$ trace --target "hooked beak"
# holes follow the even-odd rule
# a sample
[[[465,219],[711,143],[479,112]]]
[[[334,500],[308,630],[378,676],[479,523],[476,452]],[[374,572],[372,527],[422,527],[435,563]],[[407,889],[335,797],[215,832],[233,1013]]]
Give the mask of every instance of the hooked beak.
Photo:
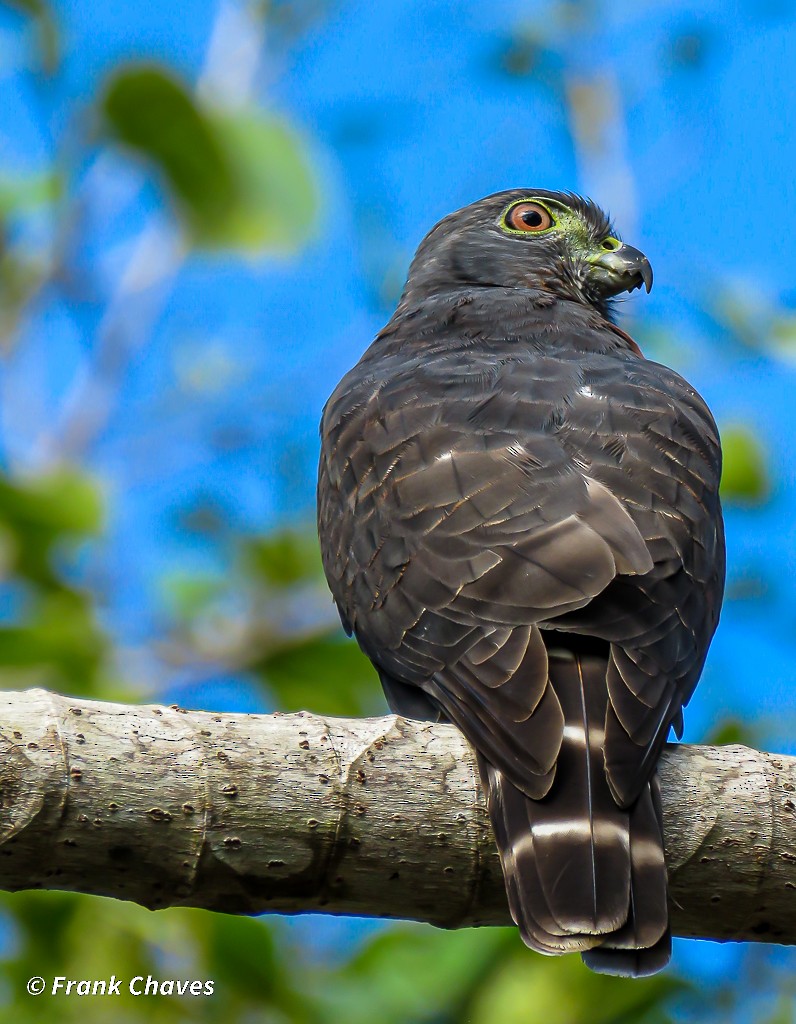
[[[640,250],[622,243],[617,249],[610,251],[602,251],[588,259],[591,268],[589,277],[604,298],[608,298],[624,291],[632,291],[644,285],[649,294],[653,281],[653,271],[647,258]]]

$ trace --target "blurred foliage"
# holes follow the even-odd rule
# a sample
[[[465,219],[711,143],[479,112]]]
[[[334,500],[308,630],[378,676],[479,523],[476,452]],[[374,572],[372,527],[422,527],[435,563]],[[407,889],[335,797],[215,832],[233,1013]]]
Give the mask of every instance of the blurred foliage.
[[[0,580],[4,585],[3,613],[0,617],[0,680],[14,686],[48,686],[65,692],[92,695],[99,694],[108,651],[107,640],[96,622],[92,594],[70,582],[68,572],[81,545],[100,530],[102,511],[96,484],[75,471],[64,470],[29,479],[0,477]]]
[[[10,7],[17,10],[29,19],[34,29],[36,41],[36,47],[41,68],[46,74],[53,74],[57,69],[60,58],[60,38],[56,20],[51,5],[45,0],[4,0]]]
[[[10,215],[24,206],[24,197],[20,190],[11,188],[6,185],[0,187],[0,268],[0,347],[8,348],[24,311],[35,298],[46,281],[48,270],[46,262],[24,246],[11,244],[8,238],[8,220]]]
[[[759,745],[761,729],[755,727],[755,723],[750,723],[733,716],[720,720],[703,738],[703,743],[717,746],[739,744],[755,747]]]
[[[754,352],[772,356],[791,363],[796,359],[796,312],[789,308],[784,308],[751,282],[741,280],[719,288],[716,297],[707,304],[718,322],[739,345]]]
[[[760,439],[748,426],[733,424],[722,427],[721,434],[723,457],[723,466],[721,484],[721,496],[724,501],[747,505],[761,504],[769,497],[770,486],[766,452]]]
[[[398,926],[372,939],[362,951],[354,955],[326,989],[324,1001],[335,1013],[330,1019],[354,1024],[419,1022],[485,1024],[538,1024],[572,1024],[587,1020],[596,1024],[662,1024],[670,1019],[665,1008],[667,1000],[686,991],[684,984],[670,975],[636,982],[592,974],[577,957],[552,959],[529,955],[514,929],[468,929],[442,935],[430,928]]]
[[[322,571],[319,547],[312,528],[302,531],[282,530],[263,536],[245,539],[241,553],[241,563],[244,571],[267,586],[290,586],[320,580]]]
[[[210,120],[187,90],[168,73],[156,68],[141,68],[126,66],[115,73],[106,88],[102,103],[109,134],[149,159],[161,173],[181,206],[197,240],[213,239],[226,223],[238,197],[231,163]]]
[[[268,652],[257,662],[250,664],[251,669],[262,673],[265,681],[278,698],[279,706],[291,711],[310,708],[321,714],[348,716],[384,713],[385,709],[375,673],[371,665],[353,641],[342,639],[336,630],[292,644],[284,644]]]
[[[242,1022],[255,1019],[300,1024],[318,1019],[305,993],[290,949],[279,945],[277,932],[256,921],[189,910],[172,910],[156,915],[132,904],[58,893],[21,893],[1,901],[13,923],[14,956],[0,962],[0,992],[13,999],[13,1019],[21,1024],[43,1020],[43,1013],[60,1022],[139,1021],[145,1018],[155,1022],[228,1020]],[[83,999],[46,993],[35,1000],[23,994],[33,966],[42,977],[121,979],[120,995]],[[213,980],[213,995],[185,998],[133,996],[127,988],[131,978],[151,976],[158,978]]]
[[[35,295],[40,283],[42,275],[37,272],[37,268],[27,265],[22,261],[0,254],[0,317],[0,344],[4,347],[8,345],[23,310]]]
[[[24,893],[0,899],[0,907],[12,916],[14,955],[0,962],[0,994],[22,993],[33,968],[43,978],[122,979],[120,996],[77,999],[47,993],[36,999],[24,996],[13,1003],[13,1019],[21,1024],[42,1020],[44,1012],[60,1022],[140,1021],[144,1015],[151,1021],[268,1021],[274,1024],[414,1024],[537,1024],[573,1024],[586,1020],[599,1024],[664,1024],[671,1019],[665,1009],[668,1000],[689,992],[673,975],[635,982],[593,975],[575,957],[552,961],[531,955],[520,942],[514,929],[468,929],[445,933],[429,927],[400,925],[385,929],[336,965],[309,953],[283,924],[180,909],[151,913],[135,905],[57,893]],[[212,979],[215,991],[211,997],[141,999],[126,991],[130,978]]]
[[[254,109],[231,112],[207,109],[169,71],[153,66],[126,65],[112,75],[101,98],[102,134],[119,141],[155,166],[185,221],[194,244],[216,248],[227,247],[256,251],[265,247],[292,250],[305,241],[314,217],[315,202],[311,175],[296,136],[286,125]]]
[[[354,716],[384,712],[384,705],[374,669],[355,643],[342,635],[326,586],[314,529],[301,532],[285,530],[245,541],[241,551],[240,564],[253,589],[253,608],[261,608],[278,594],[278,604],[282,609],[314,602],[319,609],[325,609],[314,629],[308,631],[303,620],[298,632],[292,635],[288,624],[259,647],[248,644],[247,668],[259,674],[277,698],[279,706],[291,711],[310,708],[322,714]]]
[[[0,179],[0,218],[8,218],[21,211],[30,211],[55,201],[60,196],[60,182],[57,175],[46,173],[14,178],[6,177]]]
[[[266,686],[271,706],[290,711],[309,709],[320,714],[351,716],[384,713],[384,704],[375,672],[354,641],[343,637],[323,576],[315,531],[309,530],[280,530],[264,536],[233,537],[228,572],[214,576],[181,574],[166,581],[166,598],[173,628],[171,640],[163,652],[177,664],[196,664],[203,670],[252,672]]]

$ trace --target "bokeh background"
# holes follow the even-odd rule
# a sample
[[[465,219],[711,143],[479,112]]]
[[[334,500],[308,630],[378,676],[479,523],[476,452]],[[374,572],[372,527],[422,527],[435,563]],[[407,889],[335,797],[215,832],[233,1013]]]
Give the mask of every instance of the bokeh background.
[[[481,0],[183,0],[179,3],[12,0],[0,14],[0,685],[239,712],[300,709],[357,716],[386,710],[374,674],[340,629],[321,578],[313,526],[317,423],[324,399],[391,313],[414,247],[437,218],[491,191],[521,185],[580,190],[611,210],[624,237],[647,252],[656,271],[654,291],[622,303],[622,322],[648,354],[683,371],[709,401],[725,437],[729,573],[727,602],[705,673],[686,716],[686,741],[741,742],[794,753],[796,620],[796,284],[796,113],[796,5],[788,0],[726,3]],[[177,910],[150,913],[132,905],[59,893],[22,893],[0,900],[0,1017],[10,1021],[239,1021],[408,1024],[729,1021],[786,1024],[796,1019],[796,958],[787,949],[678,940],[671,972],[641,983],[595,977],[574,958],[551,961],[525,951],[510,928],[447,933],[422,926],[317,917],[244,919]],[[215,979],[211,999],[31,999],[23,988],[29,975],[102,978],[111,974]]]

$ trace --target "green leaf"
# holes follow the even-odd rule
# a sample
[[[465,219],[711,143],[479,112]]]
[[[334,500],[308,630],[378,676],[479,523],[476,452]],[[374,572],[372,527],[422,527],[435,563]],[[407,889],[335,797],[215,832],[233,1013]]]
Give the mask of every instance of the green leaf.
[[[224,582],[220,577],[212,575],[190,574],[182,572],[174,572],[164,577],[160,583],[169,612],[181,622],[188,622],[208,609],[211,604],[224,592]]]
[[[92,481],[73,471],[64,470],[42,477],[27,479],[12,479],[0,476],[0,535],[7,562],[17,574],[46,588],[64,589],[53,564],[53,553],[59,547],[97,532],[101,524],[102,508],[99,493]]]
[[[289,644],[267,653],[249,669],[262,673],[270,687],[277,695],[284,710],[293,711],[309,708],[319,714],[342,715],[355,715],[384,713],[384,706],[379,683],[373,667],[354,641],[345,639],[335,633]]]
[[[390,927],[376,935],[320,988],[319,1004],[322,1009],[322,1020],[330,1022],[344,1021],[348,1024],[413,1024],[470,1020],[469,1013],[456,1012],[467,1005],[474,989],[504,953],[518,941],[510,929],[463,929],[445,933],[425,925]],[[493,1020],[503,1020],[498,1014]]]
[[[204,938],[210,962],[214,964],[214,979],[221,990],[235,993],[236,997],[249,1000],[260,1009],[264,1004],[282,1008],[285,1021],[297,1022],[307,1019],[304,990],[301,985],[306,979],[295,964],[290,971],[285,963],[291,952],[282,943],[277,943],[278,925],[269,927],[269,922],[225,915],[194,912],[193,916],[206,928]]]
[[[0,686],[37,685],[83,693],[94,693],[107,652],[107,640],[94,619],[93,607],[88,595],[69,585],[63,562],[71,547],[99,529],[102,517],[101,499],[94,483],[76,471],[63,470],[40,477],[16,479],[0,476],[0,563],[5,579],[13,581],[13,590],[20,598],[15,616],[5,619],[0,627]]]
[[[322,568],[318,543],[314,532],[285,530],[249,539],[243,543],[241,558],[244,568],[258,579],[272,586],[283,587],[322,579]]]
[[[101,100],[103,135],[126,146],[155,165],[176,208],[183,217],[194,244],[211,248],[226,247],[253,252],[267,248],[289,251],[298,247],[306,238],[314,216],[315,200],[311,174],[297,138],[281,121],[253,110],[231,113],[206,109],[175,76],[155,66],[128,65],[110,78]]]
[[[663,1024],[670,1021],[666,1001],[686,990],[683,982],[670,972],[644,979],[627,979],[591,973],[576,955],[542,960],[517,947],[515,955],[505,957],[492,976],[479,987],[466,1016],[474,1024],[490,1024],[493,1020],[506,1024],[535,1024],[538,1020],[550,1024],[569,1024],[576,1021],[587,1021],[591,1024]]]
[[[760,722],[747,722],[735,717],[730,716],[722,719],[713,726],[701,741],[712,746],[719,746],[735,744],[741,744],[754,747],[762,740]]]
[[[98,532],[102,518],[102,507],[100,497],[94,484],[86,478],[76,473],[64,470],[42,477],[27,479],[12,479],[0,476],[0,523],[6,536],[13,540],[17,556],[16,565],[23,574],[38,578],[49,561],[53,546],[59,541],[80,539]]]
[[[312,178],[298,139],[288,127],[278,120],[250,110],[239,115],[214,115],[213,119],[233,170],[238,190],[237,201],[215,239],[218,244],[254,251],[268,247],[288,252],[296,250],[308,237],[316,211],[316,197]]]
[[[5,519],[22,530],[27,526],[39,528],[53,534],[89,535],[98,532],[102,522],[102,503],[96,485],[81,473],[70,470],[61,470],[41,477],[21,479],[0,478],[0,519]]]
[[[55,172],[50,173],[41,173],[15,177],[9,176],[0,176],[0,218],[5,219],[18,212],[30,210],[49,205],[58,199],[62,193],[63,183],[59,175]]]
[[[110,1020],[124,1024],[139,1024],[143,1019],[160,1024],[229,1021],[267,1021],[271,1024],[321,1024],[310,1004],[308,991],[313,982],[292,949],[275,940],[281,935],[276,923],[176,907],[155,913],[128,902],[53,891],[0,894],[0,924],[6,936],[9,922],[12,927],[0,963],[0,986],[3,992],[4,1019],[20,1024],[33,1024],[46,1019],[65,1024],[106,1024]],[[113,974],[123,979],[118,996],[31,998],[24,987],[34,971],[49,980],[58,975],[74,978],[107,979]],[[129,991],[129,980],[149,975],[161,979],[171,978],[213,980],[214,989],[212,997],[133,996]]]
[[[237,187],[227,155],[212,124],[183,85],[169,73],[156,67],[128,65],[114,74],[105,89],[101,104],[105,121],[104,128],[110,136],[152,161],[161,173],[198,241],[214,239],[235,206]]]
[[[721,495],[724,500],[741,504],[754,505],[763,503],[769,497],[770,487],[766,454],[761,442],[749,427],[744,425],[730,425],[721,430],[723,457],[723,469],[721,483]]]
[[[36,684],[60,689],[65,685],[73,692],[85,692],[89,690],[106,652],[106,641],[96,626],[90,604],[83,596],[65,590],[40,599],[23,624],[0,627],[0,676],[13,685],[18,685],[20,671],[40,670],[34,674]]]

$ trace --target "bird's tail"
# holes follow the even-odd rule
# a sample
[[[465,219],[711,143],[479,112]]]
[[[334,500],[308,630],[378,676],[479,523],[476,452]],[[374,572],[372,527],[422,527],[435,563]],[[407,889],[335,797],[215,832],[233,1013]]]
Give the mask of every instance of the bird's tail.
[[[527,945],[547,955],[579,950],[590,969],[633,977],[650,974],[664,967],[670,958],[666,867],[664,861],[660,801],[655,777],[630,809],[619,808],[612,797],[605,774],[603,748],[607,699],[605,657],[550,652],[549,673],[565,717],[564,736],[553,785],[546,798],[530,799],[481,756],[478,761],[488,795],[488,804],[502,863],[511,912]]]

